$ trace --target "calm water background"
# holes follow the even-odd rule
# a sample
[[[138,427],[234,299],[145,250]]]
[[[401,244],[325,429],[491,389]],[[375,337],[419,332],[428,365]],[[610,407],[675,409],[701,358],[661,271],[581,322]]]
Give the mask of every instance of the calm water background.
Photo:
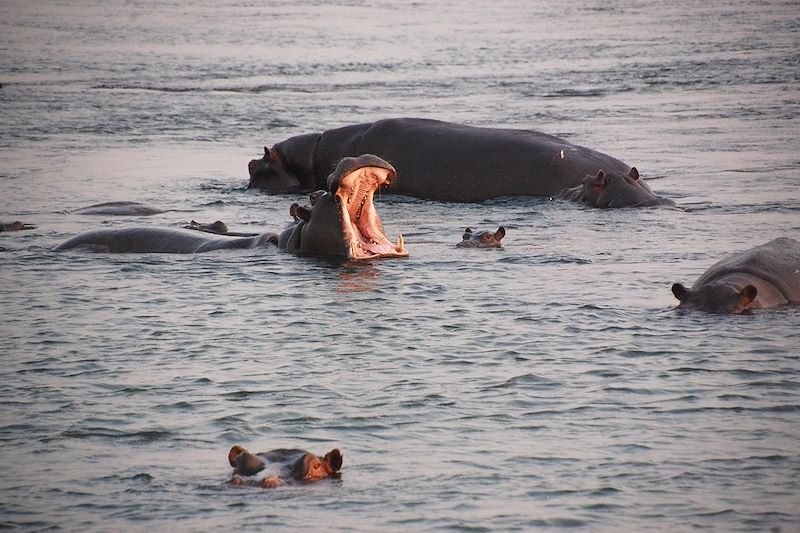
[[[800,310],[789,308],[736,317],[675,314],[669,285],[693,280],[720,257],[779,236],[800,237],[800,8],[797,2],[739,1],[716,3],[646,1],[367,3],[201,1],[184,3],[4,0],[0,7],[0,218],[36,223],[35,231],[0,235],[0,528],[82,530],[326,529],[331,530],[643,530],[796,531],[800,529]],[[268,250],[222,251],[194,256],[52,253],[50,248],[83,229],[223,220],[237,231],[281,230],[294,197],[244,191],[247,161],[287,136],[391,116],[423,116],[480,125],[539,129],[603,151],[637,166],[655,189],[685,208],[600,211],[545,199],[515,199],[460,206],[383,195],[377,204],[391,239],[404,233],[410,258],[344,266]],[[236,442],[254,450],[296,445],[321,453],[340,446],[346,458],[341,481],[267,491],[229,488],[226,450]],[[71,216],[73,208],[111,200],[133,200],[178,210],[147,218]],[[493,229],[502,224],[508,231],[502,251],[456,250],[464,226]]]

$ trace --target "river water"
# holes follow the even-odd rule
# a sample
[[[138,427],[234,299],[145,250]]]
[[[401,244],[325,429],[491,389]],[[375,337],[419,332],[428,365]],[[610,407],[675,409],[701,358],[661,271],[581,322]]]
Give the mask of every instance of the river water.
[[[0,7],[0,218],[37,224],[35,231],[0,234],[0,528],[87,530],[189,530],[497,531],[502,530],[797,531],[800,526],[800,313],[795,307],[739,316],[676,314],[670,285],[693,280],[721,257],[783,235],[800,239],[800,11],[797,2],[644,0],[552,2],[327,2],[4,0]],[[410,258],[351,265],[291,256],[272,249],[224,251],[192,255],[53,253],[52,247],[84,229],[224,220],[237,231],[281,230],[289,221],[288,207],[297,197],[245,191],[247,162],[287,136],[395,116],[420,116],[484,126],[539,129],[635,164],[657,193],[675,200],[681,208],[594,210],[551,199],[501,199],[479,204],[445,204],[383,194],[376,203],[390,238],[404,234]],[[269,490],[229,487],[227,449],[238,443],[256,452],[282,446],[344,451],[342,480]],[[148,217],[78,216],[69,211],[115,199],[179,210]],[[456,249],[463,228],[495,229],[501,224],[508,230],[502,250]]]

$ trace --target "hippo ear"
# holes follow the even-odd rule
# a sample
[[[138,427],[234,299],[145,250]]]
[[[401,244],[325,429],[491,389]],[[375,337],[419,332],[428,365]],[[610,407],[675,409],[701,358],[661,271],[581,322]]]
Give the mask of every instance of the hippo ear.
[[[472,232],[471,228],[467,227],[464,231],[464,235],[465,237],[471,235],[472,233]]]
[[[505,230],[503,226],[502,227],[501,225],[495,233],[495,237],[498,241],[502,239],[505,235]]]
[[[265,154],[264,158],[272,162],[277,161],[279,154],[277,149],[273,147],[271,149],[266,146],[264,148]]]
[[[636,167],[632,167],[627,176],[634,180],[638,180],[640,176],[638,171]]]
[[[596,178],[596,186],[603,187],[607,185],[608,181],[603,170],[602,169],[598,171]]]
[[[332,450],[325,455],[324,460],[330,467],[333,472],[339,472],[341,469],[343,461],[343,456],[338,448]]]
[[[741,290],[739,295],[741,304],[744,308],[748,308],[752,303],[755,299],[757,295],[757,288],[752,285],[747,285]]]
[[[302,220],[306,222],[310,220],[311,215],[311,211],[306,207],[301,206],[297,203],[293,203],[290,207],[289,211],[291,216],[296,220]]]
[[[236,467],[237,463],[236,458],[247,451],[244,448],[238,445],[235,445],[230,449],[228,457],[230,466]]]
[[[672,284],[672,292],[679,301],[683,301],[686,297],[688,295],[689,291],[683,284],[679,283]]]

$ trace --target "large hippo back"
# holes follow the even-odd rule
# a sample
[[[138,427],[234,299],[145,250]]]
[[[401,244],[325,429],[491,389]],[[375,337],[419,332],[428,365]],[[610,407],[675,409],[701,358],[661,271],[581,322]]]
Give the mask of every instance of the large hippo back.
[[[391,192],[424,198],[465,202],[479,201],[494,197],[516,195],[551,196],[566,188],[581,183],[587,173],[596,173],[600,169],[627,173],[631,167],[615,158],[537,131],[525,130],[482,128],[426,119],[401,118],[377,121],[364,133],[356,151],[377,155],[390,162],[399,174]]]
[[[618,159],[537,131],[476,127],[418,118],[393,118],[328,130],[322,133],[298,135],[265,149],[264,158],[249,162],[250,182],[248,187],[280,192],[321,189],[325,187],[326,177],[342,158],[373,154],[392,164],[397,170],[397,180],[391,192],[420,198],[461,202],[474,202],[502,196],[554,196],[562,190],[580,184],[585,176],[602,170],[609,173],[628,173],[631,167]]]
[[[782,237],[722,260],[711,267],[694,283],[693,287],[700,287],[729,274],[748,274],[767,281],[780,291],[786,300],[790,302],[800,302],[800,242],[791,238]]]

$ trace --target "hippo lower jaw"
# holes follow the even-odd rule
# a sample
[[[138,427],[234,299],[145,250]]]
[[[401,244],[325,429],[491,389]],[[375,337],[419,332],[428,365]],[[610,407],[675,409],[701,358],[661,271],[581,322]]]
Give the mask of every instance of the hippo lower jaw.
[[[396,244],[392,244],[384,233],[381,221],[373,202],[374,193],[379,187],[388,185],[390,172],[386,169],[374,167],[366,167],[360,172],[352,172],[343,178],[335,194],[339,205],[343,236],[349,259],[358,260],[385,257],[405,257],[410,255],[404,246],[404,240],[401,234]]]

